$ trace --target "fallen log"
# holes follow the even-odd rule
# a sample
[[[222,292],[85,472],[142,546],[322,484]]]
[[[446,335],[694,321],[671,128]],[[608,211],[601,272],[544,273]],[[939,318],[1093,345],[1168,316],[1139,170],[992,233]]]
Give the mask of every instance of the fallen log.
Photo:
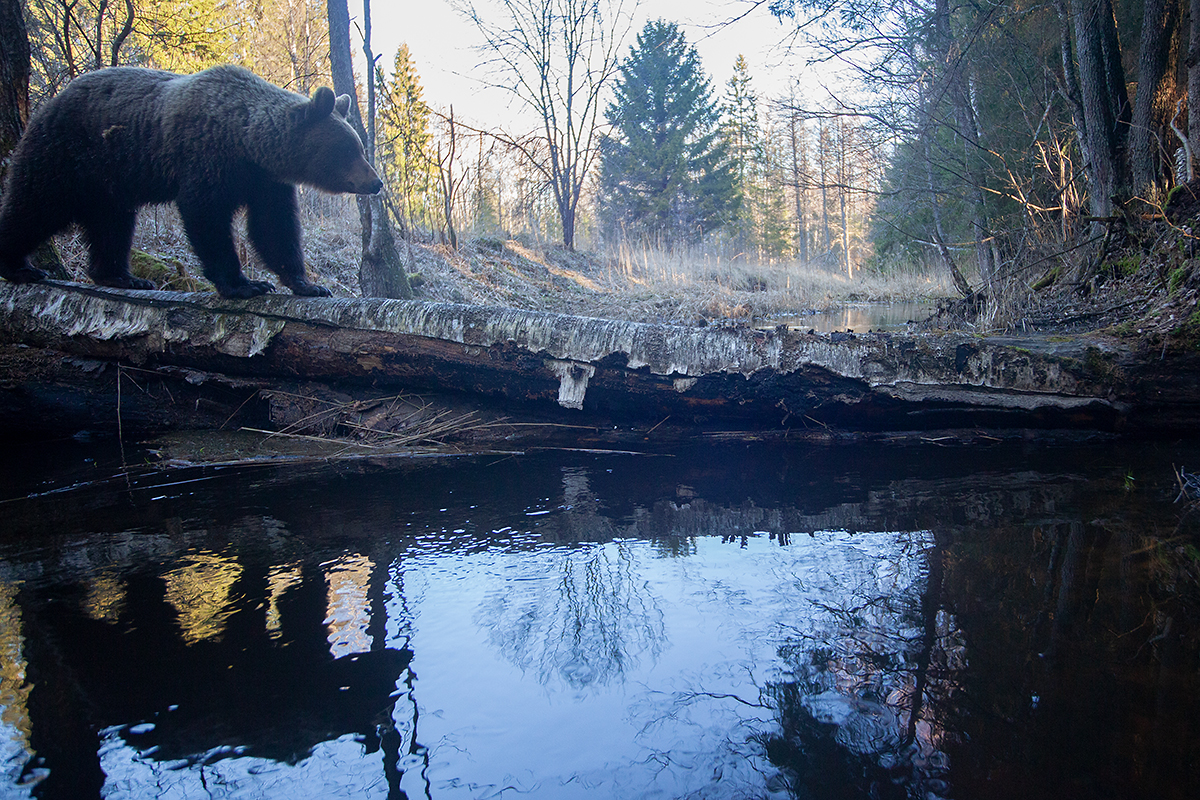
[[[991,339],[962,335],[821,334],[713,326],[693,328],[576,317],[532,311],[398,300],[316,298],[270,295],[248,300],[225,300],[211,294],[113,290],[89,285],[48,282],[34,285],[0,284],[0,344],[5,345],[0,398],[8,434],[40,427],[43,420],[66,426],[94,416],[96,426],[108,427],[119,417],[128,429],[211,427],[234,423],[261,426],[274,421],[270,393],[343,398],[347,403],[407,392],[438,391],[485,400],[509,415],[535,414],[561,423],[656,422],[669,418],[673,426],[703,430],[752,430],[824,427],[869,431],[983,427],[990,428],[1158,429],[1193,423],[1200,417],[1200,395],[1194,379],[1176,379],[1161,365],[1143,375],[1129,350],[1100,339]]]

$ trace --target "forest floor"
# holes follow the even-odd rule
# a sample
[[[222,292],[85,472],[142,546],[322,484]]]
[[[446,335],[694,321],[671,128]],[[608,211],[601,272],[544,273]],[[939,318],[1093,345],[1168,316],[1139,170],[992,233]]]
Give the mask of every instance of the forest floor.
[[[1080,248],[1076,254],[1043,266],[1020,285],[1013,298],[999,303],[1002,330],[1009,332],[1075,333],[1092,331],[1145,345],[1167,344],[1167,340],[1200,343],[1200,239],[1192,230],[1200,231],[1194,223],[1158,219],[1115,225],[1096,235],[1103,238],[1099,251]]]

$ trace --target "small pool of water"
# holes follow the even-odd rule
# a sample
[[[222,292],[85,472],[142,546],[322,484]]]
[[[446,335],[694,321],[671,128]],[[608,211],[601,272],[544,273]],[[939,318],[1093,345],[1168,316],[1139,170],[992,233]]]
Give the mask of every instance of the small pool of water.
[[[192,469],[96,484],[77,482],[110,469],[77,447],[30,498],[10,488],[0,531],[0,797],[81,798],[746,798],[1195,797],[1200,790],[1200,512],[1178,502],[1174,464],[1200,464],[1197,444],[944,447],[922,446],[712,447],[652,456],[559,453],[281,468]]]
[[[784,325],[801,330],[814,330],[818,332],[849,331],[856,333],[865,333],[869,331],[902,331],[907,329],[910,323],[920,322],[930,316],[936,308],[934,304],[922,301],[907,301],[895,303],[869,303],[849,305],[831,310],[787,317],[772,320],[769,327]]]

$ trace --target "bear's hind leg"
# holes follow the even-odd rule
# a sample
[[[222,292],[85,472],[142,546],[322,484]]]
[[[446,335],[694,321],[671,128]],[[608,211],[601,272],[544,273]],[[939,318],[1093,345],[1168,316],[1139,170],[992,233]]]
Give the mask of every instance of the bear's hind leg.
[[[241,264],[233,241],[231,229],[234,208],[227,205],[180,197],[177,204],[185,229],[194,252],[201,262],[205,277],[213,284],[219,295],[225,298],[240,299],[250,298],[275,291],[275,287],[269,282],[247,280],[241,271]]]
[[[106,213],[93,215],[81,223],[88,241],[90,261],[88,271],[92,281],[98,285],[124,289],[156,289],[154,282],[133,276],[130,272],[129,258],[136,221],[136,211],[110,211]]]
[[[288,184],[271,183],[255,187],[247,205],[247,230],[253,246],[267,267],[271,269],[294,294],[305,296],[330,296],[330,291],[307,280],[304,267],[298,207],[295,188]]]

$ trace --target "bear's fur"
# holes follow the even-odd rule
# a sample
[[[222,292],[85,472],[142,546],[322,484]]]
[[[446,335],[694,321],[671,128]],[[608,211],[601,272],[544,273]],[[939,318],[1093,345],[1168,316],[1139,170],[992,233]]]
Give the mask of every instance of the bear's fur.
[[[72,223],[80,224],[89,244],[89,275],[96,284],[121,288],[154,288],[129,273],[129,255],[138,209],[144,205],[174,201],[205,275],[223,297],[252,297],[275,289],[270,283],[245,279],[231,233],[232,218],[237,209],[246,207],[248,237],[265,264],[297,295],[329,295],[328,291],[305,278],[295,184],[303,184],[334,193],[377,193],[383,184],[364,156],[361,140],[345,119],[349,98],[322,87],[310,99],[275,86],[237,66],[221,66],[188,76],[141,68],[109,68],[81,75],[34,114],[13,155],[0,205],[0,276],[17,283],[41,280],[46,274],[28,264],[27,256],[43,241]]]

